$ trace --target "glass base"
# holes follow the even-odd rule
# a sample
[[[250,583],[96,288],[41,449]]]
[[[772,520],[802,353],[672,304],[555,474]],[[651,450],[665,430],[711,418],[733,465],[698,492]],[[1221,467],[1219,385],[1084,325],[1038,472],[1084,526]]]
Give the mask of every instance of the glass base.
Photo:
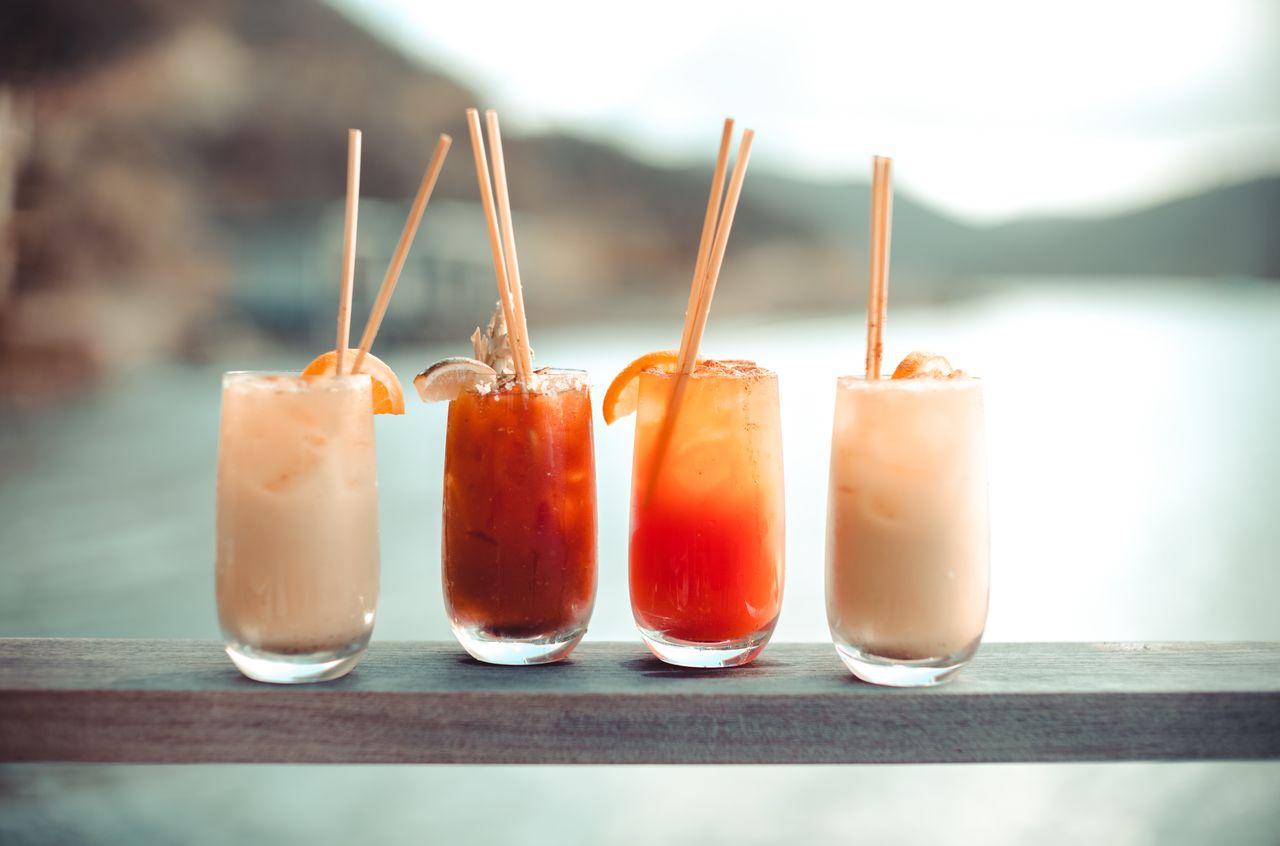
[[[836,642],[835,648],[843,663],[858,679],[873,684],[895,687],[927,687],[940,685],[948,681],[967,665],[977,649],[977,643],[955,655],[938,658],[907,660],[880,657],[848,645]]]
[[[773,632],[774,624],[771,623],[767,628],[740,640],[721,642],[695,642],[676,639],[653,630],[638,629],[647,648],[658,658],[667,663],[682,667],[697,668],[720,668],[741,666],[755,659],[767,644]]]
[[[493,664],[514,666],[553,663],[567,658],[586,633],[586,627],[536,638],[518,639],[496,637],[479,629],[455,624],[451,626],[455,637],[468,654],[477,660]]]
[[[367,648],[368,638],[341,650],[334,650],[296,654],[283,654],[264,651],[239,643],[229,643],[225,645],[225,650],[235,665],[245,676],[256,681],[280,684],[308,683],[330,681],[346,675],[357,665]]]

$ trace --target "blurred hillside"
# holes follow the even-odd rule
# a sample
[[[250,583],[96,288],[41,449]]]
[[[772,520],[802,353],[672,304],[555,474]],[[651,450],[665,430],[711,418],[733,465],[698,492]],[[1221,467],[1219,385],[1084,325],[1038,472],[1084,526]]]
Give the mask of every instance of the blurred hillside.
[[[895,293],[904,273],[907,287],[924,279],[952,280],[975,274],[1061,275],[1240,276],[1280,279],[1280,176],[1247,183],[1227,186],[1147,208],[1099,218],[1078,219],[1028,218],[996,226],[975,226],[956,221],[903,197],[895,198],[893,260]],[[834,238],[865,232],[869,225],[869,187],[864,183],[826,184],[801,182],[770,175],[755,174],[753,189],[773,207]]]
[[[333,10],[310,0],[197,0],[175,5],[156,0],[21,0],[6,5],[0,48],[0,398],[27,403],[73,389],[133,363],[163,357],[224,358],[265,340],[329,346],[338,275],[346,127],[364,129],[356,325],[379,282],[436,135],[447,131],[456,139],[379,344],[465,336],[493,305],[494,285],[463,113],[485,101],[438,70],[412,62]],[[689,281],[721,115],[709,114],[706,164],[684,170],[654,168],[603,144],[563,135],[520,136],[507,128],[507,161],[531,323],[661,315],[678,321]],[[1099,273],[1280,276],[1280,180],[1268,180],[1103,220],[1034,220],[983,229],[955,221],[901,195],[895,200],[894,300],[963,296],[976,276]],[[809,183],[755,170],[748,177],[716,307],[720,311],[858,306],[866,264],[867,185]]]

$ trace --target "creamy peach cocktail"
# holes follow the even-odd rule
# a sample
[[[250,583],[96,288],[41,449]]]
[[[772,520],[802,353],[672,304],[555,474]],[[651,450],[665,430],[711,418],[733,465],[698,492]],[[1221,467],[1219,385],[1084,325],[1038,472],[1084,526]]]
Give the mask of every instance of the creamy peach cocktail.
[[[900,368],[893,379],[872,380],[847,376],[838,379],[832,441],[828,522],[826,593],[829,624],[837,650],[852,672],[869,681],[888,684],[928,684],[940,682],[964,665],[976,650],[985,626],[988,605],[989,543],[985,432],[981,381],[952,370],[943,358],[920,356],[916,360],[926,362],[911,378]]]
[[[403,400],[389,367],[368,355],[361,375],[332,376],[332,363],[322,356],[302,374],[228,372],[223,381],[217,484],[216,583],[218,614],[228,655],[245,674],[258,680],[277,682],[320,681],[348,673],[364,652],[373,628],[379,589],[379,551],[374,412],[403,410]]]

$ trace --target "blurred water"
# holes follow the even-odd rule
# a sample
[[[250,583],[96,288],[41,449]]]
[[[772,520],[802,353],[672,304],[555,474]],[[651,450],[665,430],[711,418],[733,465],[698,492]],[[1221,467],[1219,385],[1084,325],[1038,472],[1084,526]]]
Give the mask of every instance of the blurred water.
[[[989,639],[1280,639],[1280,570],[1272,566],[1280,541],[1273,486],[1280,473],[1280,285],[1246,283],[1030,285],[948,308],[890,311],[886,357],[894,361],[913,347],[933,348],[985,381],[990,449],[993,535],[993,590]],[[0,635],[217,637],[212,586],[213,501],[220,369],[150,369],[69,410],[35,418],[7,419],[1,437],[0,531],[8,589],[0,599]],[[788,529],[786,596],[778,639],[826,640],[822,577],[827,466],[835,375],[861,369],[863,333],[856,314],[818,318],[712,323],[704,346],[708,354],[754,358],[778,371],[782,393]],[[438,582],[439,517],[446,408],[410,398],[405,417],[377,419],[384,582],[376,637],[448,639]],[[601,583],[591,639],[633,639],[625,577],[632,418],[606,428],[597,416]],[[678,326],[623,325],[536,333],[538,361],[590,370],[597,400],[611,376],[637,353],[673,344]],[[387,356],[404,378],[442,355],[465,353],[468,327],[460,325],[458,345]],[[299,363],[278,358],[233,366],[281,368]]]
[[[927,309],[890,309],[885,357],[894,362],[912,348],[933,349],[985,380],[990,450],[993,535],[991,640],[1280,639],[1280,528],[1273,489],[1280,472],[1280,285],[1247,281],[1091,281],[992,286],[990,296]],[[945,830],[925,820],[908,829],[868,826],[867,808],[909,816],[924,794],[940,820],[963,819],[993,842],[1072,841],[1104,831],[1114,843],[1201,842],[1212,829],[1185,823],[1191,796],[1230,796],[1205,818],[1236,842],[1275,842],[1280,836],[1280,765],[716,769],[714,777],[680,769],[442,768],[395,769],[26,767],[5,769],[0,785],[0,834],[36,831],[41,819],[72,841],[98,824],[105,838],[201,836],[189,823],[235,805],[244,831],[286,842],[351,834],[429,815],[440,834],[483,842],[522,842],[559,829],[603,842],[631,842],[638,831],[674,842],[776,840],[784,828],[746,820],[791,819],[785,831],[826,842],[853,831],[932,836]],[[57,414],[5,418],[0,435],[0,636],[217,637],[212,584],[212,502],[220,368],[161,367],[140,374]],[[711,322],[704,348],[708,355],[752,358],[780,373],[787,482],[787,585],[778,640],[826,640],[822,579],[827,463],[835,375],[861,370],[863,327],[857,315]],[[411,401],[405,418],[377,420],[384,580],[375,639],[448,639],[437,575],[445,408]],[[589,639],[635,640],[625,592],[631,420],[606,428],[597,418],[601,580]],[[541,332],[530,314],[539,363],[589,369],[600,393],[614,373],[637,353],[676,344],[679,326],[619,324]],[[467,353],[469,326],[458,326],[458,344],[387,356],[405,379],[438,356]],[[275,816],[273,802],[298,803],[296,784],[315,784],[313,801],[351,812],[307,827],[305,808]],[[517,794],[522,824],[469,828],[496,791]],[[640,793],[654,790],[691,820],[686,827],[639,821]],[[755,784],[771,785],[738,826],[708,827],[710,808],[737,807]],[[969,809],[995,793],[1007,799],[991,821]],[[302,361],[234,361],[234,368],[286,368]],[[1058,800],[1087,786],[1097,804]],[[707,790],[705,803],[680,792]]]

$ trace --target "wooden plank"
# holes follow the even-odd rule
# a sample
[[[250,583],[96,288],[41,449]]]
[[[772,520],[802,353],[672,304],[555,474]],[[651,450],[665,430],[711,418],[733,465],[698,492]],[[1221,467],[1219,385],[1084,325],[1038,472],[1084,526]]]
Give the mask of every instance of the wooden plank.
[[[376,642],[358,669],[345,679],[323,685],[273,686],[244,680],[214,642],[111,640],[3,639],[0,643],[0,760],[8,762],[605,763],[815,763],[1005,762],[1280,759],[1280,643],[988,644],[955,683],[929,690],[897,690],[862,684],[847,674],[828,644],[774,644],[748,668],[690,672],[652,660],[640,645],[585,643],[566,664],[524,668],[493,667],[467,659],[453,643]]]

